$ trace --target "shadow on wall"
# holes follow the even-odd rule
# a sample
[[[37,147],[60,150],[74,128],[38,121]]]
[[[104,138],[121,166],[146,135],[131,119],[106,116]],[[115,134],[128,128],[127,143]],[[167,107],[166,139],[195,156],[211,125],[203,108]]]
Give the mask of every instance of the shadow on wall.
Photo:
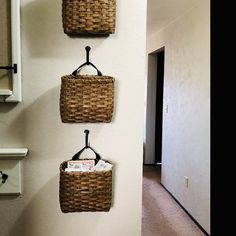
[[[33,154],[35,160],[60,160],[58,161],[68,160],[84,146],[84,130],[88,128],[91,132],[89,139],[96,149],[96,139],[100,138],[99,134],[103,127],[107,126],[111,127],[116,115],[114,110],[113,119],[111,125],[106,123],[62,123],[60,116],[59,100],[60,96],[60,85],[49,90],[40,96],[32,103],[16,115],[12,113],[15,117],[11,120],[7,120],[8,116],[0,121],[0,127],[3,126],[3,132],[1,144],[4,145],[9,145],[13,143],[17,145],[20,139],[20,145],[27,147],[29,150],[29,160]],[[8,103],[6,104],[1,104],[0,109],[0,114],[3,113],[12,112],[11,109],[15,108],[15,104]],[[24,108],[25,103],[18,104]]]
[[[36,57],[41,56],[47,56],[53,52],[57,52],[61,44],[62,37],[58,37],[59,35],[63,35],[62,21],[58,22],[58,19],[61,19],[61,1],[53,0],[48,1],[46,0],[40,1],[32,1],[28,3],[21,6],[22,18],[22,32],[23,32],[22,36],[26,38],[27,43],[29,52],[31,55]]]
[[[96,226],[99,222],[99,214],[94,213],[92,218],[90,214],[80,213],[67,213],[65,214],[60,211],[59,196],[58,192],[59,186],[59,176],[57,175],[52,178],[40,189],[36,193],[24,209],[22,213],[16,221],[9,233],[8,232],[7,236],[17,236],[22,235],[26,236],[41,235],[67,235],[69,231],[70,235],[76,235],[83,228],[83,235],[94,235],[92,231],[96,228]]]
[[[95,235],[91,226],[95,229],[97,224],[99,225],[100,218],[104,218],[103,213],[83,214],[85,213],[75,214],[65,214],[60,213],[58,194],[59,185],[59,176],[54,174],[59,172],[59,164],[63,161],[69,159],[79,150],[84,146],[84,128],[96,128],[96,132],[91,132],[91,141],[99,137],[99,131],[105,124],[65,124],[61,122],[59,108],[59,93],[60,89],[59,86],[49,90],[43,94],[31,104],[27,107],[6,126],[7,132],[14,137],[15,135],[23,137],[22,141],[25,146],[29,148],[29,154],[23,161],[23,180],[24,187],[23,198],[21,195],[18,204],[24,205],[19,208],[9,207],[10,202],[1,202],[7,220],[11,219],[12,223],[8,224],[8,230],[6,236],[17,236],[22,235],[26,236],[39,235],[63,235],[70,231],[70,235],[77,235],[81,225],[83,230],[82,235]],[[1,109],[2,112],[7,112],[11,104]],[[6,197],[6,200],[15,200],[14,198],[10,198]],[[113,174],[113,184],[116,178]],[[114,183],[113,185],[113,194],[114,192]],[[107,218],[109,214],[105,213]]]
[[[19,139],[21,144],[29,149],[29,153],[26,162],[27,162],[33,157],[34,161],[56,160],[56,161],[61,162],[69,159],[83,147],[85,143],[84,138],[84,129],[90,129],[91,133],[89,138],[96,151],[96,139],[100,139],[100,131],[109,124],[105,123],[62,123],[60,116],[59,102],[60,94],[60,85],[49,90],[36,99],[33,103],[29,105],[4,126],[3,140],[2,145],[7,144],[11,144],[13,140]],[[6,106],[0,107],[0,112],[7,112],[15,106],[12,104],[2,104]],[[33,170],[29,169],[30,173]]]
[[[10,146],[13,142],[15,147],[21,147],[22,145],[22,134],[24,131],[24,120],[20,120],[18,121],[18,125],[15,126],[11,133],[8,132],[8,129],[11,124],[12,120],[12,118],[14,115],[19,113],[21,108],[22,108],[22,104],[14,103],[0,103],[0,128],[1,132],[0,137],[0,145],[6,148]]]
[[[84,146],[84,130],[96,128],[96,132],[92,132],[90,139],[96,139],[96,137],[99,133],[100,129],[104,126],[104,123],[82,123],[78,124],[74,123],[69,124],[61,122],[59,105],[60,91],[60,86],[58,86],[48,91],[36,99],[32,104],[27,107],[9,124],[8,124],[6,132],[14,136],[21,136],[23,144],[30,149],[29,155],[36,153],[40,158],[40,160],[47,159],[51,157],[58,158],[60,159],[60,153],[64,153],[67,147],[73,150],[67,156],[60,160],[67,160],[77,152],[79,148]],[[63,151],[56,154],[55,156],[55,152],[59,147],[63,147]]]
[[[22,111],[7,127],[7,133],[11,134],[11,136],[20,136],[23,142],[27,147],[32,148],[31,144],[32,145],[43,146],[49,149],[50,143],[48,139],[49,135],[49,126],[50,128],[50,132],[56,132],[56,130],[61,124],[59,112],[59,86],[48,91],[40,97],[33,103],[24,109]],[[56,140],[59,135],[54,135]],[[34,143],[38,141],[37,140],[41,143]]]
[[[49,90],[40,96],[33,102],[27,106],[25,102],[19,103],[0,103],[0,127],[2,131],[0,138],[1,144],[7,147],[13,143],[18,146],[24,146],[30,149],[29,155],[34,152],[35,152],[39,155],[41,159],[47,159],[48,155],[55,156],[55,150],[58,150],[58,147],[71,148],[71,152],[68,153],[69,158],[77,152],[79,148],[84,146],[84,129],[91,129],[90,140],[96,147],[96,138],[99,138],[99,134],[103,127],[107,127],[111,128],[113,124],[116,120],[118,103],[118,81],[115,82],[115,93],[113,117],[111,123],[62,123],[60,116],[59,100],[60,98],[60,85]],[[67,157],[63,158],[67,160]]]
[[[100,219],[104,221],[104,216],[109,217],[109,212],[94,212],[62,213],[60,209],[59,196],[59,175],[56,175],[47,182],[43,187],[39,189],[29,202],[11,227],[10,232],[5,236],[17,236],[21,235],[27,236],[40,235],[44,236],[51,235],[68,235],[68,232],[71,236],[80,235],[95,235],[95,231],[99,225]]]
[[[102,43],[106,38],[106,36],[97,37],[95,41],[91,38],[85,37],[70,37],[64,33],[63,29],[62,20],[62,1],[54,0],[43,0],[39,1],[35,0],[26,4],[22,4],[21,8],[22,16],[22,34],[23,40],[26,40],[27,48],[29,54],[33,57],[65,57],[69,59],[78,57],[76,51],[78,48],[78,53],[80,53],[79,49],[86,46],[89,42],[92,47],[95,47]]]
[[[14,136],[17,132],[23,132],[25,146],[29,148],[29,155],[24,159],[23,168],[24,198],[19,199],[19,204],[24,204],[22,212],[15,212],[15,208],[11,208],[6,213],[6,219],[14,219],[9,227],[7,236],[17,236],[22,235],[26,236],[39,235],[66,235],[69,231],[71,235],[76,235],[80,232],[84,235],[96,235],[93,231],[99,223],[99,219],[104,220],[104,216],[109,217],[108,213],[99,212],[93,213],[71,213],[65,214],[60,212],[59,197],[59,166],[62,161],[69,159],[84,146],[84,129],[96,129],[96,132],[91,132],[91,141],[99,137],[99,131],[105,124],[65,124],[61,122],[59,108],[60,87],[58,86],[43,94],[31,104],[22,111],[7,127],[8,131]],[[113,184],[115,181],[115,177],[113,173]],[[114,197],[114,183],[113,185],[113,199]],[[15,215],[19,218],[11,217]],[[8,198],[5,200],[12,200]]]
[[[59,164],[63,161],[69,159],[84,146],[84,129],[92,129],[91,136],[94,141],[99,137],[100,130],[104,127],[104,123],[86,124],[66,124],[61,122],[59,105],[60,89],[60,85],[49,90],[40,96],[19,113],[6,127],[7,131],[13,137],[21,138],[24,145],[29,148],[29,155],[24,159],[23,168],[24,198],[20,199],[20,203],[26,206],[22,206],[23,210],[11,208],[6,212],[6,219],[12,219],[7,236],[17,236],[22,235],[26,236],[39,235],[66,235],[69,231],[71,235],[77,235],[79,231],[84,235],[95,235],[92,229],[96,230],[96,225],[99,225],[99,219],[104,220],[104,216],[109,218],[109,214],[100,212],[92,213],[72,213],[64,214],[60,212],[59,197]],[[113,198],[114,200],[115,176],[117,163],[112,162],[115,166],[113,173]],[[7,112],[10,108],[12,109],[13,104],[6,104],[7,106],[1,108],[1,112]],[[79,230],[82,225],[82,232]],[[14,215],[19,217],[14,219]],[[5,200],[12,200],[8,198]]]
[[[3,113],[7,113],[13,109],[17,106],[17,103],[0,103],[0,114]]]

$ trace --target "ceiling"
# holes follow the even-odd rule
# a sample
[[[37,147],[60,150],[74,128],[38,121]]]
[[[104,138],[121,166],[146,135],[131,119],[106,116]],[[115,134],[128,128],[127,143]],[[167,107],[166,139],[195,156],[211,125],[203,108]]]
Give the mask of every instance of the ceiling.
[[[153,31],[153,30],[158,31],[167,25],[168,23],[172,21],[179,16],[196,5],[199,1],[200,0],[147,0],[147,32],[148,34]]]

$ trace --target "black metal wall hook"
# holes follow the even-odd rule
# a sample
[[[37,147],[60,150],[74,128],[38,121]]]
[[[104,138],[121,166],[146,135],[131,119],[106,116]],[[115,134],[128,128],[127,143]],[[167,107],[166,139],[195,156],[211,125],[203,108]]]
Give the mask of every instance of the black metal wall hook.
[[[101,70],[100,72],[95,65],[89,61],[89,53],[91,49],[91,48],[90,46],[86,46],[85,48],[86,52],[86,62],[85,62],[81,65],[75,70],[72,72],[72,75],[76,76],[77,74],[77,72],[78,70],[83,68],[84,66],[89,65],[93,66],[97,71],[97,75],[100,76],[102,76]]]
[[[94,152],[96,156],[95,160],[95,164],[97,164],[97,163],[101,158],[101,156],[91,147],[90,146],[88,143],[88,138],[89,130],[85,129],[87,130],[84,130],[85,136],[85,147],[83,148],[72,157],[72,160],[79,160],[79,158],[82,152],[86,149],[90,149]]]
[[[0,174],[2,179],[2,183],[5,183],[8,177],[8,175],[4,173],[1,171],[0,170]]]
[[[90,46],[86,46],[85,48],[86,52],[86,64],[89,65],[90,64],[89,57],[89,53],[91,49],[91,47]]]
[[[84,130],[85,136],[85,147],[88,148],[89,147],[88,142],[88,138],[89,130],[85,129],[87,130]]]

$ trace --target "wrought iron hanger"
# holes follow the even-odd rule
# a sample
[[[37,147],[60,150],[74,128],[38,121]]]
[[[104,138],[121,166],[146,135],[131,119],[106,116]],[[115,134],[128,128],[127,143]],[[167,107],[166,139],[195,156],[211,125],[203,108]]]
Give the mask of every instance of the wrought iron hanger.
[[[89,60],[89,53],[91,49],[91,48],[90,46],[86,46],[85,48],[86,52],[86,62],[81,65],[75,70],[71,73],[75,76],[77,75],[77,71],[83,67],[87,65],[91,65],[92,66],[97,70],[97,74],[98,76],[102,76],[101,70],[100,72],[95,65],[91,62]]]
[[[89,130],[85,129],[87,130],[84,130],[85,136],[85,147],[83,148],[72,157],[72,160],[79,160],[79,158],[82,152],[86,149],[91,149],[95,154],[96,155],[95,164],[97,164],[97,163],[101,158],[101,156],[91,147],[90,146],[88,142],[88,138]]]

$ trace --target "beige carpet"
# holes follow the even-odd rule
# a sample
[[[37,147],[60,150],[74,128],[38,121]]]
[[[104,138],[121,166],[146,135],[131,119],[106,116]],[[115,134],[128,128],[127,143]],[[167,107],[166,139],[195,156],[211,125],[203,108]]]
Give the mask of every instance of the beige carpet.
[[[144,166],[143,177],[143,199],[142,222],[142,236],[202,236],[204,235],[196,225],[183,210],[160,184],[160,167],[156,166]]]

